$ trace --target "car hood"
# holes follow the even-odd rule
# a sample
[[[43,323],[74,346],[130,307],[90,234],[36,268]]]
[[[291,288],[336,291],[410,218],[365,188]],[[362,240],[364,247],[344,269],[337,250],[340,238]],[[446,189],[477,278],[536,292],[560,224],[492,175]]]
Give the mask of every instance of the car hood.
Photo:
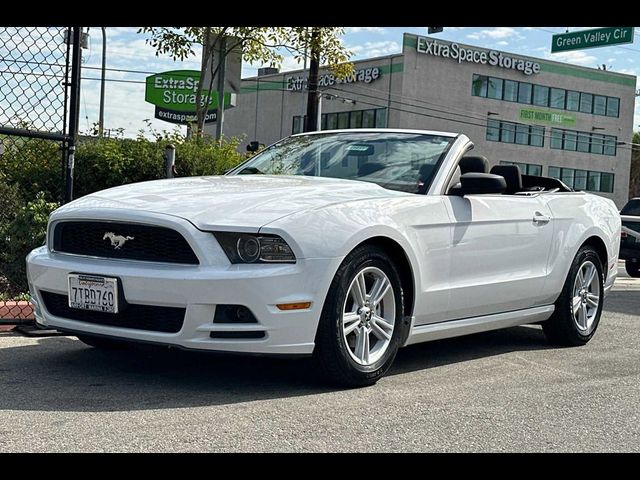
[[[123,209],[172,215],[186,219],[202,230],[218,229],[227,230],[254,230],[283,217],[305,210],[321,208],[328,205],[371,198],[394,197],[409,194],[385,189],[374,183],[330,178],[296,176],[241,175],[237,176],[216,176],[158,180],[115,187],[82,197],[62,207],[60,213],[72,214],[79,209]]]

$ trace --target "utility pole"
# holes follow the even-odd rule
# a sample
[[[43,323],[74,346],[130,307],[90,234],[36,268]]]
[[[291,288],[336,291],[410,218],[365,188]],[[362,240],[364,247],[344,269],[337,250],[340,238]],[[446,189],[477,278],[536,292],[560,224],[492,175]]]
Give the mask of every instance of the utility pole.
[[[305,128],[306,103],[305,102],[306,98],[304,94],[305,92],[305,76],[307,72],[307,67],[308,47],[309,46],[305,45],[304,55],[304,59],[302,77],[303,80],[301,90],[302,96],[301,123],[301,131],[306,131]],[[306,29],[308,32],[308,27]],[[308,76],[307,81],[308,83]]]
[[[310,55],[310,61],[308,83],[307,118],[307,124],[304,130],[306,132],[318,130],[318,112],[319,102],[318,97],[319,93],[318,88],[319,66],[320,54],[320,27],[312,27]]]
[[[103,138],[104,126],[104,111],[105,89],[105,82],[106,60],[106,27],[101,27],[102,31],[102,60],[101,79],[101,83],[100,106],[99,113],[98,136]]]
[[[224,116],[224,90],[225,84],[226,62],[226,36],[223,35],[219,40],[219,50],[218,85],[217,84],[218,91],[218,103],[216,123],[216,140],[220,141],[222,136]],[[206,116],[206,109],[205,114]]]
[[[67,145],[67,152],[65,174],[65,188],[64,203],[70,202],[73,198],[73,185],[75,161],[75,154],[78,131],[78,124],[80,111],[81,53],[82,48],[81,43],[82,31],[82,27],[72,27],[72,33],[69,33],[73,43],[71,65],[70,99],[69,114],[69,125]]]

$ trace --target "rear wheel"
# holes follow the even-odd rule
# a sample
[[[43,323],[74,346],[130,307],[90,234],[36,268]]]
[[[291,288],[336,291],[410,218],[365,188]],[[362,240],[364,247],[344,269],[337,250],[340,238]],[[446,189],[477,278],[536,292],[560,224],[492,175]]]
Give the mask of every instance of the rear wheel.
[[[604,280],[602,264],[596,251],[591,246],[584,246],[579,250],[574,259],[560,296],[556,302],[553,316],[548,320],[542,323],[543,330],[549,341],[555,344],[567,346],[585,345],[593,336],[598,326],[602,310],[604,295]]]
[[[314,351],[314,358],[322,375],[332,383],[344,386],[355,387],[371,385],[384,375],[391,365],[399,348],[406,338],[409,326],[403,315],[403,292],[399,275],[394,265],[384,251],[376,247],[365,245],[354,250],[345,260],[334,277],[324,305],[316,337],[316,347]]]
[[[640,276],[640,262],[634,263],[628,262],[630,261],[625,261],[625,268],[628,275],[635,278],[639,278]]]
[[[84,343],[95,348],[111,350],[120,350],[125,349],[130,345],[126,342],[108,338],[104,337],[100,337],[87,335],[77,335],[77,338]]]

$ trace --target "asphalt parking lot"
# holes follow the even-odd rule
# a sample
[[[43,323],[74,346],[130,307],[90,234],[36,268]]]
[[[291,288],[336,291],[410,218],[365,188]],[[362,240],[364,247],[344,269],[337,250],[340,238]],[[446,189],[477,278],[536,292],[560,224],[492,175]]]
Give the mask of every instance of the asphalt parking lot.
[[[527,326],[412,346],[401,350],[391,372],[374,387],[352,390],[330,389],[309,378],[310,362],[214,356],[176,351],[140,350],[123,352],[103,352],[86,346],[72,337],[27,338],[14,333],[0,333],[0,452],[27,451],[194,451],[198,452],[223,451],[522,451],[585,452],[640,451],[640,281],[622,276],[616,290],[609,295],[597,334],[587,346],[578,348],[549,348],[539,327]]]

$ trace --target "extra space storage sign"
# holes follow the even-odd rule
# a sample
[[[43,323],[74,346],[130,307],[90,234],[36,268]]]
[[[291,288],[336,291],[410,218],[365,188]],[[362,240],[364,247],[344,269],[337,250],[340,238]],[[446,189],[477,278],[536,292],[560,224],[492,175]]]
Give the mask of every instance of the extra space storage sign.
[[[187,124],[196,120],[196,105],[197,93],[199,86],[200,72],[193,70],[176,70],[156,74],[146,78],[145,101],[155,105],[155,118],[178,124]],[[207,105],[206,123],[216,121],[217,101],[217,91],[203,89],[200,101],[201,105]],[[225,93],[225,107],[229,104],[230,94]]]

